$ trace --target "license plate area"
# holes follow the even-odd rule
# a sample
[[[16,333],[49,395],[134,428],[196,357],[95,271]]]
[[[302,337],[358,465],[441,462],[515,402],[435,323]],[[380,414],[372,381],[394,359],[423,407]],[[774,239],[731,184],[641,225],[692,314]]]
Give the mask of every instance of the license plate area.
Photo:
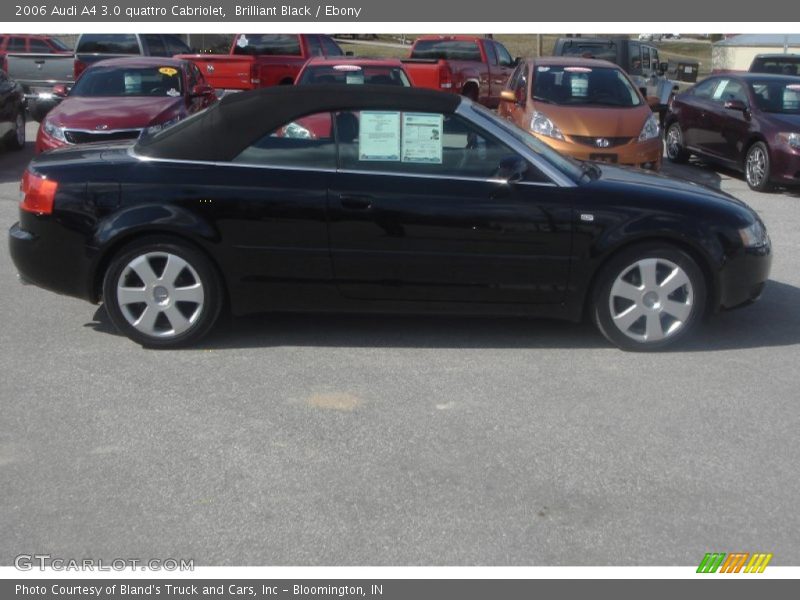
[[[589,157],[590,160],[594,161],[610,163],[618,163],[618,154],[602,153],[591,153]]]

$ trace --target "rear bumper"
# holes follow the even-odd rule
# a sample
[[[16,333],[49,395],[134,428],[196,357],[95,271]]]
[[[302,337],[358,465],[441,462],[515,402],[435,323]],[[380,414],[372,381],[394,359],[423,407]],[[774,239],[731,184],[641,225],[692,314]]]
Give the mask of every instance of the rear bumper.
[[[772,259],[772,250],[771,243],[768,238],[767,245],[756,248],[742,248],[729,258],[721,270],[719,278],[719,308],[723,310],[731,309],[750,304],[759,298],[769,277]]]
[[[37,217],[42,220],[41,228],[45,235],[39,235],[26,229],[18,221],[9,229],[9,249],[12,260],[22,281],[62,294],[76,297],[93,302],[96,301],[93,290],[92,273],[85,246],[78,238],[70,240],[60,236],[56,245],[46,240],[53,240],[55,231],[52,223],[45,222],[43,218]]]

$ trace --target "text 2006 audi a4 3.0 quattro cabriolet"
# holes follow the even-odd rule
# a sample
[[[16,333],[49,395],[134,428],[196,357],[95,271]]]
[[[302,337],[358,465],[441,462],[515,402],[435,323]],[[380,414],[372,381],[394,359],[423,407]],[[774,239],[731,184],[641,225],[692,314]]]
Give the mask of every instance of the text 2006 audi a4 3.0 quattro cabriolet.
[[[24,176],[20,220],[10,231],[11,254],[22,278],[40,286],[95,302],[102,300],[113,323],[130,338],[146,346],[164,347],[195,342],[210,330],[223,307],[236,315],[256,312],[322,310],[528,315],[578,320],[588,314],[611,342],[625,349],[657,349],[683,338],[707,312],[746,304],[759,297],[769,273],[772,249],[763,223],[751,208],[722,192],[632,169],[572,161],[465,98],[433,91],[366,86],[311,86],[266,89],[229,96],[212,108],[131,145],[90,146],[46,153],[33,160]]]

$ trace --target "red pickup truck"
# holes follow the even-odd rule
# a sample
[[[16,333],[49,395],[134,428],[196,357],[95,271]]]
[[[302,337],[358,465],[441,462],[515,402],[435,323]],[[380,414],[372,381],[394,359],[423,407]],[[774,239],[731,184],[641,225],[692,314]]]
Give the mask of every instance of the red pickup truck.
[[[209,84],[219,91],[241,91],[276,85],[290,85],[294,83],[295,78],[308,59],[319,56],[326,57],[342,56],[345,54],[332,38],[326,35],[310,34],[236,34],[228,54],[202,54],[180,55],[176,57],[192,61],[200,68]]]
[[[498,107],[500,100],[500,94],[517,63],[502,44],[491,39],[464,35],[453,36],[422,36],[417,39],[412,47],[409,58],[402,61],[415,87],[423,87],[462,94],[491,108]]]

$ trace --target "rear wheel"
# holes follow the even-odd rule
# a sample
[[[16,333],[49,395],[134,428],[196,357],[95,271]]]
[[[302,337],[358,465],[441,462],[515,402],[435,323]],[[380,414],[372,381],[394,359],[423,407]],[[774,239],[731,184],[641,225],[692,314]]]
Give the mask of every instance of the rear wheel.
[[[771,189],[770,176],[770,162],[768,149],[765,143],[759,141],[751,145],[746,153],[744,166],[745,176],[748,185],[753,191],[766,192]]]
[[[688,161],[690,154],[684,149],[683,142],[682,132],[678,122],[673,122],[666,131],[665,141],[667,158],[672,162],[677,163],[684,163]]]
[[[8,147],[13,150],[20,150],[25,146],[26,140],[26,128],[24,110],[20,110],[15,117],[14,129],[11,133],[8,139]]]
[[[606,338],[619,347],[626,350],[643,351],[659,349],[672,344],[687,336],[704,314],[706,302],[707,286],[702,270],[688,254],[675,247],[659,244],[648,244],[631,248],[614,257],[600,272],[593,294],[593,316],[596,324]]]
[[[147,237],[136,241],[122,249],[112,260],[104,278],[103,291],[104,304],[112,322],[125,335],[144,346],[164,348],[188,345],[198,341],[210,331],[218,317],[222,304],[222,283],[217,271],[204,254],[189,245],[170,238]]]
[[[463,90],[462,95],[468,98],[474,102],[478,102],[479,94],[477,86],[473,84],[467,84]]]

